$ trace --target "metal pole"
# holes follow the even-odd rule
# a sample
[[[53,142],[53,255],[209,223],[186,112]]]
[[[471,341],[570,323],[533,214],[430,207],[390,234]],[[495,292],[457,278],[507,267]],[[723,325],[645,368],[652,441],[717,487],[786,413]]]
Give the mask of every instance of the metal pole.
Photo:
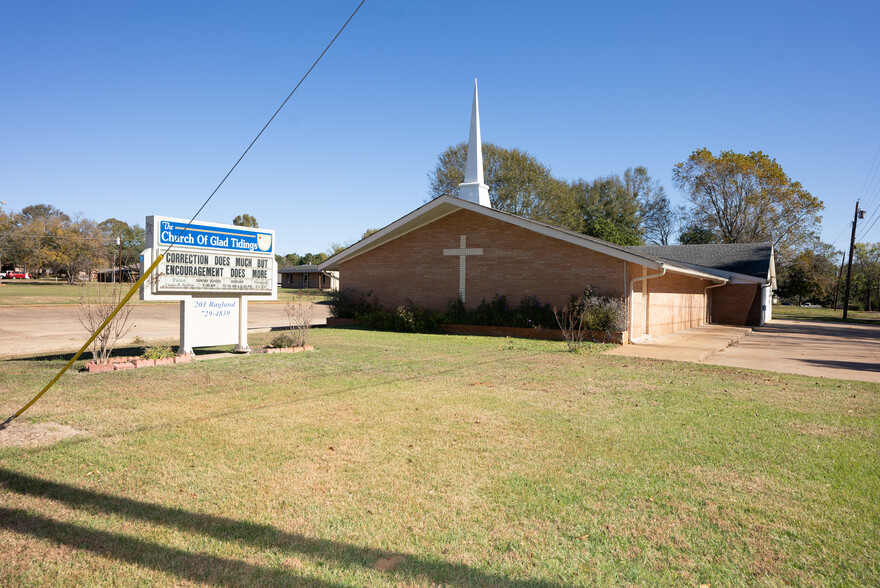
[[[844,320],[847,318],[850,294],[851,280],[853,257],[856,233],[857,221],[859,217],[859,201],[857,200],[852,228],[852,232],[849,256],[849,262],[847,272],[847,277],[844,300],[843,315]]]

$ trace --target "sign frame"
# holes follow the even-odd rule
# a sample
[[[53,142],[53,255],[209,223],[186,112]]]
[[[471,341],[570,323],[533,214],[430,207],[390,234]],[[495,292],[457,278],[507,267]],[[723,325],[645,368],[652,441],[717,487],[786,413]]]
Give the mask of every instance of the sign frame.
[[[277,300],[277,265],[275,259],[275,230],[245,227],[202,221],[194,222],[184,231],[189,221],[172,217],[153,215],[145,217],[146,248],[141,255],[141,272],[145,271],[159,254],[167,250],[166,259],[140,288],[140,299],[147,301],[180,301],[180,339],[179,354],[192,353],[192,342],[208,345],[221,345],[237,340],[234,351],[244,353],[250,350],[247,341],[247,300]],[[194,308],[200,308],[203,302],[235,300],[238,319],[235,329],[217,333],[217,343],[210,343],[196,330],[199,320],[193,320]],[[180,239],[172,245],[178,234]]]

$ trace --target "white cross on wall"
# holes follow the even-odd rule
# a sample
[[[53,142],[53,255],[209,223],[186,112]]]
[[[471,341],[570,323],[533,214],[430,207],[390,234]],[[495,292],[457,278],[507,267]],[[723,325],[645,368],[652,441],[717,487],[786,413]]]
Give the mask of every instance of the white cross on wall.
[[[466,248],[466,236],[460,235],[460,248],[454,249],[444,249],[443,256],[459,256],[460,262],[460,270],[459,295],[462,302],[465,301],[466,267],[466,256],[471,255],[483,255],[483,248]]]

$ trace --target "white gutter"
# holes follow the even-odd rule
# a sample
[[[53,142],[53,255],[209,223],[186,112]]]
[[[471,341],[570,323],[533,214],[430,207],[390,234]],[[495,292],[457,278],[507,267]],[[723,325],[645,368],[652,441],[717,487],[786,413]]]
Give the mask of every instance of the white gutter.
[[[661,277],[666,274],[667,269],[666,265],[661,263],[660,267],[661,272],[656,274],[632,278],[630,281],[629,294],[629,309],[628,313],[629,323],[629,342],[632,343],[633,339],[632,302],[632,298],[634,293],[634,284],[638,281],[643,281],[655,278]],[[647,304],[643,302],[643,323],[647,332]]]

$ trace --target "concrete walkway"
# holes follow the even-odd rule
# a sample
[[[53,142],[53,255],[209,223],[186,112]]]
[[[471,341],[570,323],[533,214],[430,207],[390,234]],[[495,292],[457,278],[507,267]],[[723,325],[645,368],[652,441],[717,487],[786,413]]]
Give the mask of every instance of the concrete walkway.
[[[721,325],[705,325],[698,327],[662,336],[651,338],[644,342],[621,346],[606,352],[610,355],[693,362],[703,362],[719,352],[740,341],[752,332],[752,328]]]
[[[822,377],[855,380],[880,383],[880,325],[810,321],[774,320],[765,326],[752,329],[719,325],[707,325],[656,338],[646,343],[622,346],[606,353],[613,355],[692,362]]]

